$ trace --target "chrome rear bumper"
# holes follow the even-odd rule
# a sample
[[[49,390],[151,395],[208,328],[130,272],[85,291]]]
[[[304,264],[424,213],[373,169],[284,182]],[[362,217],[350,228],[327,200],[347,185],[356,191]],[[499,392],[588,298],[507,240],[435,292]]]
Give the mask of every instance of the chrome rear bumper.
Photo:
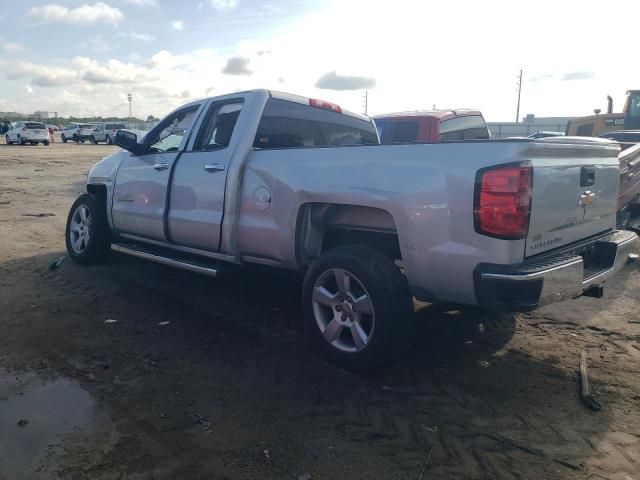
[[[509,266],[483,264],[476,269],[475,276],[476,295],[480,304],[490,307],[505,308],[511,310],[531,310],[544,305],[584,295],[599,296],[601,286],[625,266],[631,255],[637,252],[640,245],[640,240],[634,232],[618,230],[599,238],[556,253],[536,257],[521,264]]]

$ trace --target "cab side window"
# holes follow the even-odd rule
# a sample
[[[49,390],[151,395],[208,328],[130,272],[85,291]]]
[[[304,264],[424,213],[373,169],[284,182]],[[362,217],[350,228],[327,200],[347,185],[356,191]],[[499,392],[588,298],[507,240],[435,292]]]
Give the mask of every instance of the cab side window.
[[[230,103],[214,104],[210,107],[204,120],[201,127],[193,149],[194,151],[215,150],[226,148],[229,144],[236,124],[243,105],[243,101],[235,101]]]
[[[155,129],[151,131],[145,142],[146,148],[146,153],[154,153],[173,152],[178,151],[184,137],[188,132],[193,122],[195,115],[200,107],[200,105],[195,105],[190,107],[183,109],[164,119]]]

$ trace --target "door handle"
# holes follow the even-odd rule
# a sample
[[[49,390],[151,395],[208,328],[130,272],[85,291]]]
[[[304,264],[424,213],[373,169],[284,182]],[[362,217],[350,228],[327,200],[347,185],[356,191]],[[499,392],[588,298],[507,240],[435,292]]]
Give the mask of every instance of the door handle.
[[[169,167],[170,166],[166,163],[156,163],[158,164],[154,164],[153,167],[154,169],[159,171],[168,169]]]
[[[225,171],[225,166],[221,164],[217,163],[213,164],[207,164],[204,166],[204,170],[208,172]]]

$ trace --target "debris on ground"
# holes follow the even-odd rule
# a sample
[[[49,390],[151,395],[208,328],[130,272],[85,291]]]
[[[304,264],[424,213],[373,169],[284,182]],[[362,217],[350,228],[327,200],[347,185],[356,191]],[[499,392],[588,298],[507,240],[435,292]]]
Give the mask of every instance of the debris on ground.
[[[489,362],[485,361],[479,361],[478,363],[480,367],[484,368],[488,368],[490,366]]]
[[[7,205],[11,203],[11,201],[9,200],[2,200],[4,201],[0,201],[0,205]]]
[[[591,410],[598,411],[602,410],[602,406],[592,397],[588,378],[587,365],[587,352],[582,349],[580,359],[580,370],[579,368],[581,387],[581,397],[586,406],[590,408]]]
[[[53,213],[38,213],[34,214],[22,214],[22,216],[31,217],[44,217],[55,216],[55,214]]]
[[[58,257],[49,265],[49,269],[53,270],[58,268],[65,260],[67,257],[66,255],[62,255]]]
[[[208,432],[209,434],[211,431],[211,424],[207,419],[207,418],[203,416],[198,413],[194,413],[194,417],[197,423],[199,423],[202,425],[202,429]]]
[[[424,474],[428,465],[433,449],[433,447],[432,445],[428,453],[427,458],[424,465],[419,477],[418,480],[422,480]]]
[[[421,428],[426,431],[430,433],[437,433],[438,431],[438,426],[436,425],[432,426],[428,426],[424,424],[421,424]]]
[[[21,419],[17,422],[18,426],[23,427],[27,425],[29,420]]]
[[[104,321],[105,324],[110,324],[117,323],[118,321],[117,319],[113,319],[109,318]]]
[[[306,473],[299,476],[298,475],[298,480],[312,480],[312,476],[310,474]]]
[[[165,326],[170,324],[170,321],[162,321],[157,323],[159,324],[157,325],[161,326]]]
[[[264,449],[263,453],[265,457],[265,458],[270,459],[270,454],[269,450]]]

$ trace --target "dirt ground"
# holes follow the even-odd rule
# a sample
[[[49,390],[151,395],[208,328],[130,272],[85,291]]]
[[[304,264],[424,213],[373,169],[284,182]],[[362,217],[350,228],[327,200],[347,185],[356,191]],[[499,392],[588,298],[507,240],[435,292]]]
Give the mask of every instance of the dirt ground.
[[[326,364],[303,340],[300,323],[299,278],[266,271],[237,271],[220,281],[115,254],[107,265],[80,268],[68,259],[53,271],[48,265],[64,253],[64,227],[69,206],[81,191],[89,166],[114,148],[94,145],[0,146],[0,479],[435,479],[640,479],[640,298],[640,266],[632,264],[607,287],[604,299],[581,298],[524,315],[499,315],[422,305],[417,308],[413,349],[397,362],[371,374],[355,375]],[[588,352],[591,385],[602,412],[590,411],[580,400],[577,370],[581,349]]]

